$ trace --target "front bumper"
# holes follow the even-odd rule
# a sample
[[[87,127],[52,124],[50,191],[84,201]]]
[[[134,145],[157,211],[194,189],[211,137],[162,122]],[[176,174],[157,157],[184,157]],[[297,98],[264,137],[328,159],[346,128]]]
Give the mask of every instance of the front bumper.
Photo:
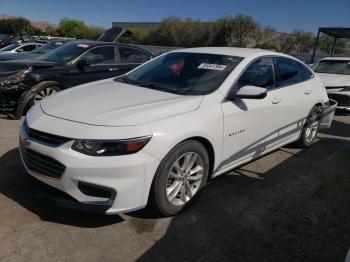
[[[122,156],[104,157],[94,157],[85,155],[77,152],[71,149],[74,140],[71,140],[61,145],[57,146],[50,145],[37,140],[29,136],[26,129],[23,124],[20,130],[20,152],[22,163],[31,180],[60,206],[108,214],[113,214],[130,211],[142,208],[147,204],[149,190],[152,182],[153,177],[160,162],[149,154],[142,150],[135,154]],[[105,196],[92,193],[81,187],[82,184],[89,185],[94,189],[110,190],[111,194]],[[62,174],[50,176],[49,172],[57,163],[61,163],[64,167]],[[29,165],[25,155],[27,151],[37,153],[36,158],[32,159]]]
[[[338,105],[337,101],[330,99],[329,98],[329,102],[326,104],[322,106],[320,118],[320,129],[325,129],[330,127],[335,113],[335,111]]]
[[[331,92],[333,93],[328,93],[328,97],[333,100],[337,101],[338,104],[337,109],[350,111],[350,92]]]
[[[18,104],[19,97],[20,97],[24,90],[21,90],[15,86],[10,88],[0,87],[0,113],[3,114],[13,116],[15,115]]]

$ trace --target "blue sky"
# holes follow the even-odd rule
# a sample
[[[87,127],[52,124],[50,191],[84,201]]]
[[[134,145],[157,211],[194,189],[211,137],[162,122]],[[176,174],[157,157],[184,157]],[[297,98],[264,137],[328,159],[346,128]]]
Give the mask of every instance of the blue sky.
[[[148,22],[159,21],[168,16],[173,15],[185,18],[187,17],[198,18],[204,20],[212,20],[220,16],[242,14],[251,16],[257,21],[263,25],[270,25],[282,32],[291,32],[293,29],[298,28],[316,33],[318,27],[323,26],[335,26],[350,27],[350,0],[246,0],[127,0],[102,0],[98,1],[94,0],[25,0],[0,0],[0,13],[19,16],[23,16],[36,21],[42,20],[46,20],[57,24],[61,18],[66,17],[80,19],[91,25],[96,25],[105,27],[109,27],[112,21],[138,21]]]

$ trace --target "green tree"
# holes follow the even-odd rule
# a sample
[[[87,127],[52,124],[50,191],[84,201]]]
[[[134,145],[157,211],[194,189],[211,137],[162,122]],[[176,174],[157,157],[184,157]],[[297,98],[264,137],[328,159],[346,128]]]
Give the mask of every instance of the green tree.
[[[293,39],[294,47],[298,53],[305,53],[311,51],[309,50],[313,47],[314,41],[314,36],[312,33],[303,31],[304,30],[301,30],[297,29],[293,31]]]
[[[30,21],[24,18],[20,17],[18,18],[12,18],[8,19],[0,20],[0,32],[6,34],[17,34],[21,33],[34,34],[39,34],[41,33],[40,29],[31,26]]]
[[[256,39],[256,33],[260,30],[260,26],[252,17],[248,16],[241,15],[233,16],[228,16],[223,18],[217,19],[214,23],[212,27],[212,33],[214,34],[212,44],[215,45],[226,46],[245,47],[255,45]]]

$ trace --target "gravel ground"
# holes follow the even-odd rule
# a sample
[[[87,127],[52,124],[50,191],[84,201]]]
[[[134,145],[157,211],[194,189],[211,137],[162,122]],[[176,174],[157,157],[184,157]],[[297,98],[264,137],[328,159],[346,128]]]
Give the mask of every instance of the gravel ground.
[[[303,151],[290,147],[286,147],[218,178],[213,180],[203,191],[189,209],[174,218],[161,218],[148,209],[118,216],[102,216],[59,208],[33,188],[26,186],[22,179],[17,143],[20,121],[0,120],[0,261],[187,261],[344,261],[350,245],[350,116],[336,116],[331,129],[319,135],[321,139],[312,147]]]

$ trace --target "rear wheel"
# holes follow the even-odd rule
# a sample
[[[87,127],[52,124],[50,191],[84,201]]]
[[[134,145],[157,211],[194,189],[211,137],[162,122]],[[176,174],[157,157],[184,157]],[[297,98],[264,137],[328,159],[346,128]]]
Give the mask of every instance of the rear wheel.
[[[316,140],[319,129],[320,109],[316,105],[311,111],[305,122],[301,135],[298,141],[297,142],[297,146],[305,148],[311,146],[315,141]]]
[[[169,216],[177,214],[192,201],[199,191],[206,183],[209,170],[209,159],[208,154],[204,146],[200,143],[196,141],[186,141],[181,143],[171,150],[162,161],[156,173],[151,191],[150,199],[153,206],[164,215]]]

